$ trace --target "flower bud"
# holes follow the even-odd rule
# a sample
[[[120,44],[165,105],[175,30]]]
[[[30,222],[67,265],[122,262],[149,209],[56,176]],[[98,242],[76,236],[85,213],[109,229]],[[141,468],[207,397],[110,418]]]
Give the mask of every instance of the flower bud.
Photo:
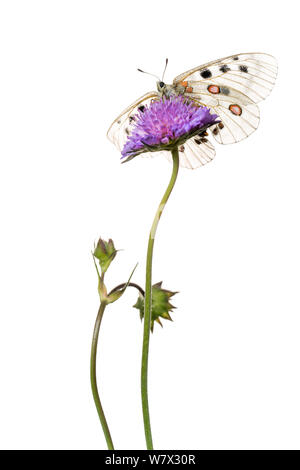
[[[152,300],[151,323],[151,330],[153,333],[154,324],[154,320],[162,326],[163,326],[160,320],[161,318],[172,321],[170,314],[175,307],[169,302],[170,298],[174,296],[178,292],[173,292],[162,288],[162,282],[158,282],[152,286]],[[143,319],[144,315],[144,297],[140,294],[138,299],[136,303],[133,307],[138,309],[140,312],[140,318]]]
[[[93,254],[95,258],[96,258],[100,261],[99,262],[101,269],[103,275],[107,270],[111,262],[112,262],[116,255],[117,251],[114,246],[112,239],[109,239],[108,242],[105,241],[100,238],[95,249]]]

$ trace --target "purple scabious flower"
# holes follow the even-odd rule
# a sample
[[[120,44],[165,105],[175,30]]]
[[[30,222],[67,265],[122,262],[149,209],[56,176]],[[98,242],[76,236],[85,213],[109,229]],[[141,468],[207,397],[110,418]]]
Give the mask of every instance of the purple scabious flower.
[[[214,114],[210,114],[210,110],[206,107],[197,105],[194,101],[189,100],[181,95],[169,98],[163,97],[159,100],[153,101],[131,118],[131,122],[135,125],[124,146],[121,159],[128,161],[140,154],[146,152],[152,152],[166,150],[171,150],[175,147],[183,144],[185,141],[203,131],[212,125],[217,123],[218,116]]]

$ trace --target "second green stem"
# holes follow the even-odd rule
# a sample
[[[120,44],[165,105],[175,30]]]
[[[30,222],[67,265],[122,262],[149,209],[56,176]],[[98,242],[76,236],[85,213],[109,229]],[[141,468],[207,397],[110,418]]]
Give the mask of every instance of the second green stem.
[[[107,422],[104,413],[100,399],[97,384],[96,371],[96,367],[97,349],[99,332],[104,311],[106,307],[106,302],[101,302],[95,324],[92,343],[91,353],[90,370],[91,386],[94,400],[95,404],[102,427],[103,431],[107,444],[108,450],[114,450],[114,448],[111,436]]]

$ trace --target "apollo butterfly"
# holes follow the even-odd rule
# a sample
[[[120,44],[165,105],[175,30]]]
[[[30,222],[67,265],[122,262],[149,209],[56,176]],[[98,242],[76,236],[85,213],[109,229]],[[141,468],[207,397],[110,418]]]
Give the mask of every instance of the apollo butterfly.
[[[170,97],[174,95],[183,95],[190,98],[198,104],[209,107],[213,113],[218,115],[221,122],[211,127],[208,131],[219,144],[227,144],[239,142],[254,132],[258,127],[260,118],[257,104],[268,96],[274,85],[277,74],[277,62],[273,56],[262,53],[244,53],[230,56],[196,67],[176,77],[171,85],[164,83],[163,78],[157,80],[157,90],[145,94],[129,106],[114,120],[107,133],[109,138],[121,151],[134,123],[134,115],[138,110],[143,111],[148,103],[163,96]],[[196,168],[212,160],[216,154],[213,144],[207,139],[208,135],[206,131],[205,136],[201,135],[187,141],[180,152],[180,165],[187,168]],[[162,152],[169,158],[169,152]]]

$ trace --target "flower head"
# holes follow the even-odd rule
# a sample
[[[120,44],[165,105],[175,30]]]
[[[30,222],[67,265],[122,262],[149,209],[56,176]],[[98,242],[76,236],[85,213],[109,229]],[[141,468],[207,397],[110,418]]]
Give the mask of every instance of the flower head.
[[[210,110],[206,107],[197,105],[194,101],[189,100],[181,95],[168,98],[164,97],[157,101],[152,101],[149,105],[142,108],[132,119],[134,127],[126,142],[122,151],[122,158],[128,161],[137,155],[149,151],[151,152],[165,150],[171,150],[176,146],[183,144],[185,141],[216,123],[217,115],[210,114]]]

